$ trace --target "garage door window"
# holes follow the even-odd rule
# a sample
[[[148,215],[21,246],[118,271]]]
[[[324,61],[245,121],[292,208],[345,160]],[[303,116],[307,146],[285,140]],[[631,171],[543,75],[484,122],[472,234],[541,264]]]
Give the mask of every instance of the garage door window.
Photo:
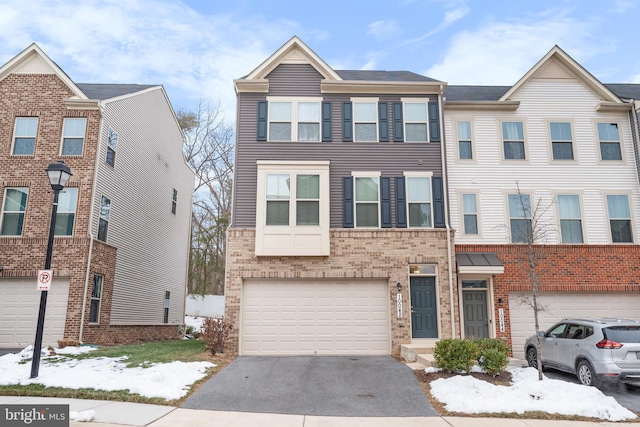
[[[91,300],[89,320],[90,323],[98,323],[99,319],[99,315],[101,302],[102,289],[103,281],[103,276],[95,274],[93,278],[93,283],[92,287]]]
[[[6,236],[18,236],[22,235],[24,221],[28,195],[28,188],[8,188],[5,190],[2,216],[2,222],[1,235]]]

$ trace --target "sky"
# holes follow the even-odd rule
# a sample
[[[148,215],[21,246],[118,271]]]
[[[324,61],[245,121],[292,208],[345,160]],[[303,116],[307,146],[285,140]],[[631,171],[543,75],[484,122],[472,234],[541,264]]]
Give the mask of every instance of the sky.
[[[164,85],[174,109],[195,110],[200,100],[222,107],[225,119],[232,124],[235,118],[235,97],[233,80],[245,76],[295,35],[334,69],[407,70],[453,84],[512,85],[556,44],[576,60],[603,83],[640,83],[640,60],[637,31],[640,14],[640,0],[548,0],[526,1],[502,0],[372,0],[307,2],[288,0],[259,1],[255,0],[0,0],[0,63],[5,63],[34,42],[77,83],[131,83]]]
[[[499,386],[465,375],[431,381],[431,394],[444,404],[448,411],[473,414],[480,413],[522,413],[526,411],[535,411],[597,418],[610,421],[636,420],[637,416],[619,404],[613,397],[607,396],[596,388],[549,378],[539,381],[537,369],[532,368],[516,368],[511,370],[512,382],[510,386]],[[168,400],[180,398],[186,394],[189,386],[204,376],[207,368],[216,366],[208,362],[174,362],[162,364],[154,364],[147,368],[138,367],[126,368],[126,361],[122,358],[107,358],[103,357],[75,360],[64,355],[85,351],[91,347],[68,347],[57,351],[60,355],[42,358],[38,378],[29,379],[31,363],[19,363],[32,354],[28,348],[19,353],[9,354],[0,357],[0,385],[13,384],[25,385],[34,383],[65,388],[92,388],[104,390],[118,390],[127,389],[146,397],[163,397]],[[77,420],[89,421],[97,415],[92,410],[90,413],[70,414]]]

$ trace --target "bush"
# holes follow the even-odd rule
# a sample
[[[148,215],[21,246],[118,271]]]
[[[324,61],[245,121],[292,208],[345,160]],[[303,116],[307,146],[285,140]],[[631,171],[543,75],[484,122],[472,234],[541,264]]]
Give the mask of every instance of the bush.
[[[228,338],[229,334],[232,329],[232,325],[223,317],[206,317],[203,323],[202,328],[201,339],[206,342],[205,348],[211,352],[211,356],[217,353],[222,353],[224,348],[225,342]]]
[[[186,328],[186,336],[191,339],[197,339],[200,337],[201,333],[200,331],[196,329],[193,325],[188,325]]]
[[[439,368],[446,372],[457,372],[462,371],[469,373],[475,362],[479,356],[479,347],[476,342],[471,340],[449,339],[445,339],[437,342],[434,352],[434,357]]]
[[[502,339],[480,339],[476,340],[480,351],[480,356],[478,360],[480,367],[492,376],[496,376],[505,371],[508,361],[509,347]]]

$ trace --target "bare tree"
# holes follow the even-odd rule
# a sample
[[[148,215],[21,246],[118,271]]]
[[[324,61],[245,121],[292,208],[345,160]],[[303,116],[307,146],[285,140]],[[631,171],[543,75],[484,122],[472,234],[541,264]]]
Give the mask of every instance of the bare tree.
[[[231,195],[233,172],[233,128],[224,121],[220,107],[212,107],[208,101],[200,100],[196,111],[178,110],[176,114],[186,138],[184,148],[185,158],[196,174],[196,180],[193,201],[191,246],[188,289],[190,293],[205,294],[223,294],[226,249],[225,238],[231,215]]]
[[[517,191],[515,195],[509,195],[509,208],[511,212],[511,219],[508,227],[511,233],[511,243],[525,245],[526,259],[526,269],[528,280],[529,290],[520,300],[520,304],[525,304],[533,309],[536,340],[538,379],[543,380],[541,358],[539,315],[545,308],[540,302],[539,297],[542,291],[543,282],[539,263],[542,253],[538,244],[545,242],[550,233],[554,231],[550,224],[545,221],[545,215],[553,205],[549,203],[544,203],[540,198],[532,205],[530,195],[522,192],[519,184],[516,180]]]

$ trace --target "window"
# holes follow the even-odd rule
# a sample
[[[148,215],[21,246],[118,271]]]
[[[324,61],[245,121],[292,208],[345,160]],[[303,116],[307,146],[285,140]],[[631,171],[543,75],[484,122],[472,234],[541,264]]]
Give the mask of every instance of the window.
[[[99,321],[100,306],[101,300],[103,280],[103,276],[94,273],[91,295],[90,309],[89,320],[90,323],[98,323]]]
[[[468,193],[466,194],[462,194],[463,220],[463,234],[478,234],[478,220],[477,201],[476,194],[472,193]]]
[[[523,122],[502,122],[502,133],[504,157],[505,160],[525,160],[525,147],[523,126]]]
[[[508,200],[510,220],[511,239],[513,243],[526,243],[531,241],[532,237],[532,226],[531,211],[530,196],[527,194],[508,194]]]
[[[550,130],[552,145],[553,160],[574,160],[572,145],[572,135],[570,122],[550,122]]]
[[[15,121],[14,138],[13,150],[12,155],[32,155],[34,154],[38,123],[38,117],[17,117]]]
[[[378,142],[377,133],[377,119],[378,115],[377,106],[377,102],[373,102],[353,101],[353,108],[354,134],[354,141],[359,142]]]
[[[106,156],[106,163],[113,167],[114,167],[115,163],[116,149],[117,147],[118,135],[113,129],[109,128],[108,135],[108,142]]]
[[[58,202],[57,212],[56,216],[55,233],[56,236],[71,236],[73,233],[73,229],[76,209],[78,190],[77,188],[66,188],[60,192]]]
[[[599,142],[600,142],[600,151],[602,160],[622,160],[622,155],[621,151],[618,124],[616,123],[598,123],[597,125]]]
[[[163,323],[167,323],[169,322],[169,318],[170,298],[170,291],[165,291],[163,320]]]
[[[77,156],[82,155],[86,128],[86,118],[64,118],[63,131],[62,155]]]
[[[631,221],[631,214],[627,195],[606,195],[607,205],[611,234],[612,243],[633,243],[633,239]]]
[[[430,177],[406,176],[409,227],[432,227],[432,208],[431,185],[431,181]]]
[[[177,208],[177,196],[178,194],[176,189],[173,189],[172,201],[171,212],[174,214],[176,214]]]
[[[269,100],[269,141],[302,141],[307,142],[320,141],[321,103],[321,99],[296,99],[286,100]]]
[[[28,188],[6,188],[4,196],[4,200],[2,214],[2,224],[0,232],[0,235],[7,236],[18,236],[22,235],[24,221],[28,195]]]
[[[280,225],[289,226],[290,174],[268,174],[266,181],[267,185],[266,198],[266,226],[276,226]]]
[[[320,179],[319,175],[307,175],[297,174],[296,179],[296,225],[310,225],[315,226],[319,225],[320,185]]]
[[[428,124],[427,113],[427,102],[403,102],[404,112],[404,118],[406,142],[427,142],[427,128]]]
[[[355,196],[355,227],[379,227],[379,177],[372,177],[354,176]]]
[[[578,195],[558,195],[557,197],[562,243],[584,243],[583,237],[581,213],[579,197]]]
[[[471,123],[470,121],[458,121],[457,124],[457,128],[458,150],[459,159],[464,160],[472,160],[473,158]]]
[[[98,235],[98,239],[102,241],[106,242],[107,236],[110,213],[110,199],[102,195],[101,202],[100,213]]]

